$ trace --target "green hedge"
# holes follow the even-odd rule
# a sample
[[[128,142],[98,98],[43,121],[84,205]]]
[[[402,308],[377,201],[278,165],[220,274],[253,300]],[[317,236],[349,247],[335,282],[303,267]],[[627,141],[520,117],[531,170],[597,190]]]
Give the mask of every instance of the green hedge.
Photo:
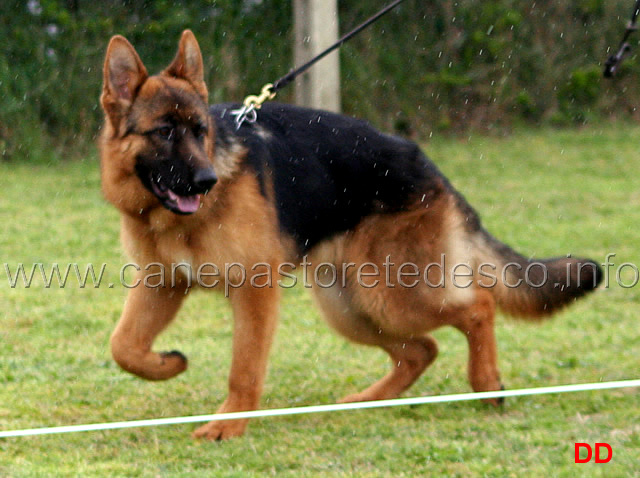
[[[617,46],[634,1],[598,0],[524,2],[512,0],[491,1],[469,0],[455,1],[410,0],[348,44],[341,50],[344,112],[365,117],[382,128],[425,137],[434,130],[505,129],[519,122],[571,125],[612,116],[635,117],[640,66],[635,55],[628,59],[615,81],[601,79],[602,61]],[[159,70],[172,58],[181,31],[188,27],[195,31],[203,50],[212,101],[238,100],[288,71],[292,65],[292,5],[288,0],[161,0],[137,2],[126,0],[12,0],[0,18],[0,149],[1,157],[34,160],[85,153],[100,127],[101,115],[98,103],[104,50],[111,34],[122,33],[132,41],[151,71]],[[346,31],[379,9],[386,1],[340,0],[340,31]],[[292,88],[279,95],[282,101],[292,101]]]

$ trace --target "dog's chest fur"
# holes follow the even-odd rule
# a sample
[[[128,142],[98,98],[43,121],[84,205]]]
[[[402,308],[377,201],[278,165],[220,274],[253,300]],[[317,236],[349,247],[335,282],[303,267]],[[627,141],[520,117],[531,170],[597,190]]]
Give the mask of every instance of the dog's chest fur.
[[[206,264],[213,264],[222,271],[227,264],[238,263],[249,269],[254,264],[262,262],[277,263],[285,259],[274,209],[262,197],[255,175],[243,174],[224,184],[220,184],[217,191],[205,197],[200,211],[190,216],[178,216],[160,207],[149,212],[145,217],[123,216],[121,233],[123,246],[131,258],[141,267],[151,263],[160,263],[167,267],[172,267],[178,264],[186,264],[194,271]],[[233,201],[233,197],[243,199]]]

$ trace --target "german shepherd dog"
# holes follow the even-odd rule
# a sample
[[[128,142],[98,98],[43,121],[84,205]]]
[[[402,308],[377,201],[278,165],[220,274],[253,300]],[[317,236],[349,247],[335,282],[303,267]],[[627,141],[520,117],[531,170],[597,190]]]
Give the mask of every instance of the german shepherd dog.
[[[227,291],[234,315],[233,347],[228,396],[218,412],[232,412],[258,409],[267,367],[267,358],[276,326],[281,288],[264,278],[266,268],[273,270],[302,261],[324,267],[310,289],[328,324],[351,341],[381,348],[391,357],[391,372],[362,392],[344,397],[345,402],[390,399],[406,391],[436,358],[437,344],[428,332],[447,324],[459,329],[469,342],[468,377],[474,391],[494,391],[502,388],[497,365],[494,319],[497,307],[510,315],[535,318],[546,316],[597,287],[603,273],[595,262],[569,257],[540,260],[527,259],[491,236],[482,226],[477,214],[413,142],[381,133],[363,121],[332,113],[275,103],[264,104],[255,122],[236,125],[232,112],[238,105],[209,106],[200,48],[191,30],[183,32],[175,58],[163,72],[151,77],[134,49],[123,36],[113,36],[107,49],[101,103],[106,118],[100,141],[102,190],[107,200],[121,212],[121,244],[139,267],[140,286],[130,289],[121,317],[111,337],[112,356],[123,369],[148,380],[166,380],[186,370],[187,358],[178,351],[158,353],[151,350],[155,338],[175,317],[192,283],[185,266],[172,275],[171,284],[153,288],[145,281],[152,272],[145,264],[160,264],[168,282],[174,264],[188,265],[194,270],[207,264],[220,270],[214,289]],[[242,435],[248,420],[212,421],[196,430],[193,436],[216,440]],[[233,263],[233,274],[222,276],[222,268]]]

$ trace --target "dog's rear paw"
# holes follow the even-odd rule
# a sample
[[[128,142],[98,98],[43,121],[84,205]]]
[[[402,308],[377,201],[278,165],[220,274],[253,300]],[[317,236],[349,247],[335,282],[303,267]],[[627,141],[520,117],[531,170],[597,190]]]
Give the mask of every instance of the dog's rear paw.
[[[202,426],[193,432],[192,436],[197,439],[204,439],[212,441],[218,441],[238,437],[244,434],[248,421],[249,420],[244,419],[242,420],[212,421]]]
[[[503,407],[505,403],[506,399],[505,397],[499,397],[501,398],[497,398],[497,405]],[[505,389],[504,385],[502,384],[501,383],[500,390],[504,391]]]
[[[505,397],[497,397],[499,398],[485,399],[483,400],[484,402],[489,404],[495,407],[503,407],[505,403]],[[504,384],[500,384],[500,389],[501,391],[505,390]]]
[[[373,398],[363,393],[354,393],[356,394],[351,394],[346,396],[339,399],[337,403],[350,403],[370,401],[376,400],[376,398]]]

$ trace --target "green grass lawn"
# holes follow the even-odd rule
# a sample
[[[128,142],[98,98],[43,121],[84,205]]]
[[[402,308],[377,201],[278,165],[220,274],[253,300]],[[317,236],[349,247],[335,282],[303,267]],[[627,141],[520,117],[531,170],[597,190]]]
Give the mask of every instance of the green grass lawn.
[[[288,476],[562,476],[640,476],[640,389],[510,398],[501,411],[473,402],[253,420],[246,437],[222,443],[196,442],[189,437],[194,424],[21,438],[0,439],[0,476]],[[46,289],[38,279],[31,288],[11,287],[2,266],[0,285],[0,430],[213,413],[225,396],[232,330],[231,310],[219,295],[197,293],[187,302],[175,324],[158,340],[157,349],[180,349],[191,359],[188,372],[165,383],[147,383],[120,370],[110,357],[107,341],[121,310],[126,291],[118,282],[119,267],[126,262],[118,242],[119,214],[101,198],[97,161],[91,160],[55,165],[0,164],[1,256],[13,272],[18,263],[71,264],[107,264],[102,288],[78,288],[72,273],[68,287]],[[493,234],[529,256],[586,255],[602,263],[608,253],[616,253],[611,262],[639,264],[640,189],[637,178],[639,127],[617,125],[573,131],[518,132],[505,139],[476,136],[461,140],[435,138],[426,146],[429,154],[477,210]],[[500,367],[504,384],[510,389],[640,378],[640,328],[637,289],[617,286],[614,267],[610,272],[610,286],[540,325],[500,319],[497,328]],[[285,292],[280,328],[272,354],[263,407],[274,408],[332,403],[342,396],[362,389],[385,373],[389,365],[383,352],[349,344],[331,332],[314,309],[307,291],[299,288]],[[466,376],[466,340],[454,329],[441,329],[434,334],[440,345],[440,357],[408,393],[415,396],[469,392]],[[607,464],[574,464],[574,442],[609,442],[614,458]],[[627,285],[633,281],[633,269],[626,267],[621,278]]]

